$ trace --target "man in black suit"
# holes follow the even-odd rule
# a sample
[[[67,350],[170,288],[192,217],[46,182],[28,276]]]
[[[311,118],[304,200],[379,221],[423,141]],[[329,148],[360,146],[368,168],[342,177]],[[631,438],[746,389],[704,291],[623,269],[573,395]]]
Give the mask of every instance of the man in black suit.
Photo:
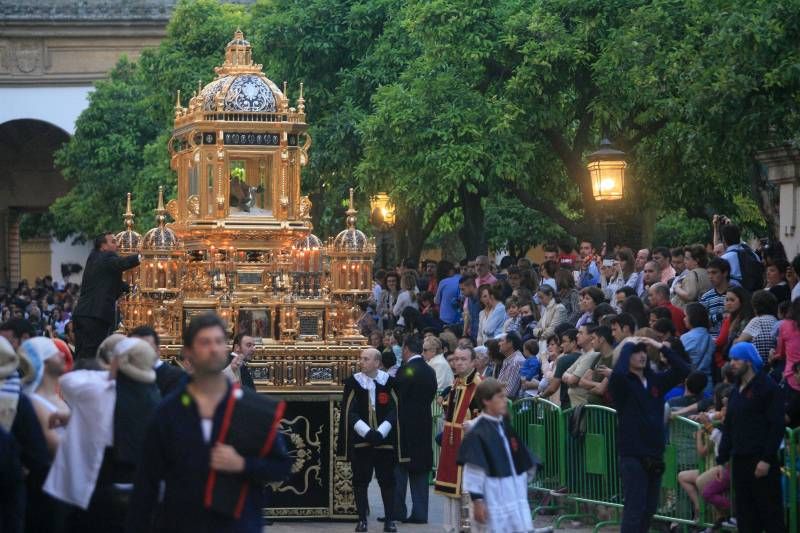
[[[255,351],[255,343],[254,338],[244,333],[239,333],[234,337],[233,350],[231,354],[231,359],[239,355],[241,358],[241,365],[239,369],[240,383],[243,388],[255,391],[254,381],[247,365],[252,358]]]
[[[139,265],[139,255],[131,255],[122,257],[117,254],[117,244],[113,234],[105,233],[95,238],[93,250],[90,254],[84,272],[80,289],[80,295],[73,316],[76,338],[76,359],[85,358],[94,358],[99,345],[110,333],[115,321],[115,311],[116,301],[127,288],[122,279],[122,272]]]
[[[129,337],[140,338],[152,346],[158,356],[154,367],[156,375],[156,384],[161,394],[163,399],[180,384],[181,380],[186,374],[181,368],[166,363],[161,359],[160,348],[160,339],[158,334],[154,329],[145,325],[136,327],[130,332]]]
[[[407,523],[426,524],[428,520],[429,478],[433,464],[432,435],[432,417],[431,408],[437,389],[437,384],[435,372],[420,355],[422,351],[422,339],[416,335],[409,335],[404,339],[402,351],[403,363],[397,372],[396,381],[399,415],[398,419],[402,451],[409,461],[396,465],[395,516]],[[412,504],[411,514],[407,513],[406,494],[408,485],[410,485]]]

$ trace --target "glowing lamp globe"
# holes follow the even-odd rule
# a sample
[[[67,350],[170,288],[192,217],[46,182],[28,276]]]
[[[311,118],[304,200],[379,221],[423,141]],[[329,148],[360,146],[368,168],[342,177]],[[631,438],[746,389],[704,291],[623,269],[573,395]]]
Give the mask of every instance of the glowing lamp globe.
[[[589,155],[587,167],[591,178],[593,197],[598,201],[619,200],[623,198],[626,163],[625,158],[625,152],[613,148],[608,139],[603,139],[598,150]]]
[[[395,208],[388,194],[384,192],[380,192],[370,197],[370,205],[371,221],[374,226],[384,226],[390,228],[394,226],[395,220]]]

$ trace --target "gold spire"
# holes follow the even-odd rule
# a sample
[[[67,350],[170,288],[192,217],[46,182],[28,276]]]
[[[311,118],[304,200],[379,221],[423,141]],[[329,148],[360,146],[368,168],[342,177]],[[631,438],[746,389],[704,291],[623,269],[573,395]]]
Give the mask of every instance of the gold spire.
[[[305,105],[305,101],[303,96],[304,86],[303,82],[300,82],[300,88],[299,97],[297,102],[298,106],[297,111],[300,113],[304,113]]]
[[[126,229],[130,231],[133,229],[134,219],[135,216],[131,208],[131,194],[129,191],[127,194],[127,200],[126,211],[124,214],[124,218]]]
[[[164,206],[163,195],[163,186],[159,186],[159,191],[158,202],[156,210],[156,221],[159,227],[163,227],[166,222],[166,216],[167,212]]]
[[[180,90],[177,90],[176,94],[175,109],[176,112],[180,112],[182,110],[182,106],[180,100]]]

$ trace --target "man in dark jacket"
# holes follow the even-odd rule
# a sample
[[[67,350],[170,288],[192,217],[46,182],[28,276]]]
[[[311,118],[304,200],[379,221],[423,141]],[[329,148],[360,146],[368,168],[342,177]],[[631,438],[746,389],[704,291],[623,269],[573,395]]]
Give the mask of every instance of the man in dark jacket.
[[[784,434],[784,398],[781,388],[762,370],[763,362],[754,345],[742,341],[731,348],[729,356],[738,381],[729,397],[717,462],[722,465],[730,461],[738,531],[763,531],[774,533],[785,531],[783,519],[783,499],[781,491],[781,462],[779,451]]]
[[[255,341],[253,337],[243,333],[239,333],[234,337],[233,346],[233,350],[231,354],[231,359],[237,355],[241,356],[241,365],[239,369],[240,380],[241,386],[245,389],[255,392],[255,385],[247,363],[252,359],[255,351]]]
[[[106,233],[95,238],[93,251],[89,255],[82,279],[79,298],[73,316],[76,338],[76,358],[94,358],[99,345],[110,333],[115,321],[115,308],[117,299],[127,288],[122,279],[122,272],[139,265],[139,255],[117,256],[117,244],[113,234]]]
[[[674,353],[667,343],[662,344],[647,338],[632,338],[622,347],[620,357],[612,371],[602,365],[595,370],[609,377],[609,389],[617,410],[618,430],[617,445],[620,458],[620,470],[624,495],[624,508],[621,533],[639,533],[648,531],[650,521],[657,507],[664,467],[663,455],[665,449],[664,394],[683,381],[690,371],[688,364]],[[648,364],[647,345],[658,347],[671,367],[663,372],[654,372]]]
[[[428,480],[433,464],[432,435],[432,419],[431,406],[436,393],[437,385],[435,372],[425,361],[421,355],[422,349],[422,339],[415,335],[408,335],[404,341],[402,351],[403,363],[396,374],[396,387],[398,398],[400,439],[404,455],[408,457],[409,462],[399,463],[396,469],[395,516],[403,522],[425,524],[428,519]],[[413,507],[410,516],[407,512],[406,493],[409,483]]]

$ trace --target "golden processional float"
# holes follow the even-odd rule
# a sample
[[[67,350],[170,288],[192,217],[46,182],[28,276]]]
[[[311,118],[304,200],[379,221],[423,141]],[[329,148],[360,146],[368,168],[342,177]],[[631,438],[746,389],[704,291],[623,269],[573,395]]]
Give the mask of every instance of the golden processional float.
[[[246,333],[257,339],[257,351],[249,366],[258,390],[288,400],[283,427],[294,461],[291,479],[274,489],[269,516],[354,518],[355,510],[349,464],[334,459],[342,380],[355,371],[359,350],[367,341],[358,332],[359,303],[371,295],[375,243],[356,228],[356,211],[351,188],[345,229],[325,244],[313,233],[310,218],[311,201],[300,193],[301,170],[307,163],[311,139],[307,132],[302,82],[295,107],[290,105],[285,84],[281,91],[252,60],[250,44],[238,30],[226,48],[224,63],[215,69],[217,77],[191,97],[186,108],[177,95],[173,135],[169,144],[172,168],[177,174],[177,197],[164,204],[163,189],[159,187],[156,226],[142,236],[135,232],[129,197],[124,217],[126,229],[117,235],[121,253],[140,252],[141,266],[124,274],[132,290],[118,302],[123,332],[144,324],[154,327],[162,339],[162,355],[171,356],[179,351],[182,330],[195,315],[214,311],[229,323],[229,334]]]

